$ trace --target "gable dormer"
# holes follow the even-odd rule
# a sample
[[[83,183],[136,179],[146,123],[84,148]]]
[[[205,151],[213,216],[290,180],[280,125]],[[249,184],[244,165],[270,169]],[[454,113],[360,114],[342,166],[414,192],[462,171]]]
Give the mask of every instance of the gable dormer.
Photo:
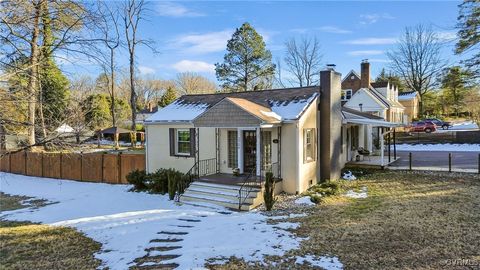
[[[341,86],[342,89],[351,89],[353,93],[351,94],[353,94],[361,88],[361,80],[360,75],[353,70],[351,70],[344,78],[342,81]]]

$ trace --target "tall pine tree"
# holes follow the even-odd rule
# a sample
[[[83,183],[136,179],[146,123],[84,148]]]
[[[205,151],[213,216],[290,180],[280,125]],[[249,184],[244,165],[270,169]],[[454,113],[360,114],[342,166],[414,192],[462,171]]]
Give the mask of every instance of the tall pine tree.
[[[65,119],[65,113],[69,103],[69,81],[56,64],[54,60],[52,51],[55,37],[54,37],[52,21],[50,15],[48,1],[44,1],[42,9],[42,33],[43,43],[41,49],[41,64],[39,69],[40,81],[40,87],[41,93],[40,97],[41,101],[40,112],[45,120],[45,125],[52,130],[58,127]]]
[[[224,63],[215,63],[217,80],[223,82],[223,88],[230,91],[249,91],[254,90],[267,89],[271,87],[274,73],[275,73],[275,66],[272,62],[272,56],[270,51],[266,49],[266,46],[262,36],[248,23],[244,23],[241,27],[237,29],[227,44],[227,52],[224,58]]]
[[[465,104],[465,98],[467,94],[470,89],[469,85],[470,85],[472,79],[472,75],[470,72],[463,70],[458,66],[457,66],[446,69],[446,70],[441,81],[444,99],[444,103],[453,109],[455,116],[459,116],[459,113]]]
[[[461,54],[467,51],[473,51],[472,56],[468,59],[464,61],[465,66],[470,69],[478,77],[480,77],[480,0],[465,0],[462,4],[459,5],[459,13],[457,26],[459,39],[456,45],[456,53]]]

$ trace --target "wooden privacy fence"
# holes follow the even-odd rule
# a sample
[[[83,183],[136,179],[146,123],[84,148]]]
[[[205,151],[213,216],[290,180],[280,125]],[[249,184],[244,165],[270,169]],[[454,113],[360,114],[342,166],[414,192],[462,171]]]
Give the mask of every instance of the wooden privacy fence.
[[[93,153],[89,154],[71,153],[40,153],[23,151],[5,155],[0,158],[0,171],[32,176],[66,179],[82,181],[99,182],[115,184],[127,184],[126,175],[130,172],[136,170],[145,170],[145,154],[107,154]]]

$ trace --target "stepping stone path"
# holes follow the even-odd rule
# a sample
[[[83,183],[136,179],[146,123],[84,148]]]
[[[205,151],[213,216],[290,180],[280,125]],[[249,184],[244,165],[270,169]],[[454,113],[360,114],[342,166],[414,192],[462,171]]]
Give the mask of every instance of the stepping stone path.
[[[190,218],[178,218],[177,220],[181,224],[172,224],[168,226],[179,228],[174,230],[162,230],[156,234],[164,236],[163,238],[153,239],[149,242],[159,244],[145,249],[147,253],[145,256],[138,258],[133,261],[136,264],[129,269],[136,270],[147,270],[160,269],[158,270],[176,269],[179,265],[176,263],[172,262],[172,260],[181,256],[180,251],[178,255],[173,252],[182,248],[181,243],[183,240],[182,236],[187,235],[189,228],[193,228],[197,224],[203,220],[198,219],[208,217],[205,215],[197,215]],[[231,212],[220,211],[217,213],[225,215],[231,214]],[[168,252],[168,254],[161,254],[164,252]]]

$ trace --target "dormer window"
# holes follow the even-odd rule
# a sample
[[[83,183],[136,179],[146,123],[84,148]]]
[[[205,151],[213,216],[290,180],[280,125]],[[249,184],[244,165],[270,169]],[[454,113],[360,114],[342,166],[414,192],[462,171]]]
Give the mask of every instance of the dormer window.
[[[347,100],[351,99],[352,95],[352,89],[348,89],[346,90],[342,90],[341,100],[343,101],[347,101]]]

